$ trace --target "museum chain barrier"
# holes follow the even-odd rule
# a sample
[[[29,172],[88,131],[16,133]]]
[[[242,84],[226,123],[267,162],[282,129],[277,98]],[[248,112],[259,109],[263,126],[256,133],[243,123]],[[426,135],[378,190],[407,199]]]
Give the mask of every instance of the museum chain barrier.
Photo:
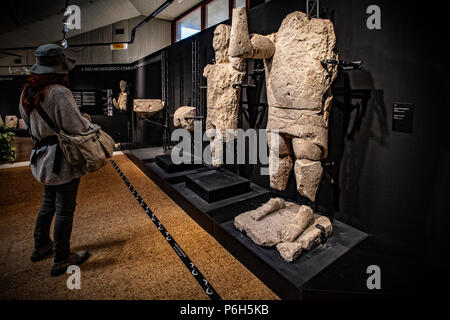
[[[223,300],[220,296],[210,284],[206,278],[202,274],[195,265],[178,244],[151,210],[139,194],[126,177],[114,160],[110,160],[112,164],[128,188],[145,212],[150,218],[154,224],[187,268],[191,274],[200,285],[205,292],[211,300]]]

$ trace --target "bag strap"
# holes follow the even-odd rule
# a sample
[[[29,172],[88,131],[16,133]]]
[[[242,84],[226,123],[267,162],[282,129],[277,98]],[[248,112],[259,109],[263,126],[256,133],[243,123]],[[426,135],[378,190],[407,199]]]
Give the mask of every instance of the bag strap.
[[[52,121],[50,117],[48,115],[43,109],[40,104],[38,105],[34,105],[34,106],[41,117],[56,134],[58,134],[60,133],[60,129],[58,125]],[[30,87],[28,87],[28,92],[27,92],[30,98],[34,97],[35,93],[33,89]]]

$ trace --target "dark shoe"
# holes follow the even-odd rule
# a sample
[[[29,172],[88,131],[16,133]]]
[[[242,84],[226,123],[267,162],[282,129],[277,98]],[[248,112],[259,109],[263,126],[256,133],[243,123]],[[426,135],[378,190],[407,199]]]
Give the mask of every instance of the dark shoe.
[[[49,255],[53,252],[53,243],[51,240],[50,242],[43,246],[34,250],[30,258],[31,261],[34,262],[40,261]]]
[[[89,257],[89,252],[87,251],[78,251],[76,252],[70,253],[69,259],[65,261],[61,262],[55,262],[52,267],[51,270],[51,276],[58,276],[64,274],[67,270],[68,267],[72,265],[79,265],[86,261]]]

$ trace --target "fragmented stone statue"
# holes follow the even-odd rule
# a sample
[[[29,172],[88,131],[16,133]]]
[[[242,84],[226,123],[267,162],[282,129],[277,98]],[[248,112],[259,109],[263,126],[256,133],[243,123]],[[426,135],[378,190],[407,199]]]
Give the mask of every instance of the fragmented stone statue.
[[[207,65],[204,70],[203,76],[207,78],[207,109],[206,130],[216,129],[216,136],[211,136],[211,143],[212,159],[213,165],[218,166],[222,164],[223,145],[222,142],[227,142],[229,138],[227,134],[227,130],[234,130],[238,128],[238,119],[239,105],[241,90],[240,84],[242,84],[245,73],[245,67],[244,60],[240,58],[229,58],[228,53],[231,27],[223,24],[217,26],[214,32],[213,45],[215,52],[215,64]]]
[[[163,109],[165,104],[162,100],[156,99],[134,99],[133,102],[133,111],[137,113],[142,119],[146,119],[152,116],[157,113]]]
[[[14,115],[6,115],[5,118],[5,125],[6,125],[13,128],[17,128],[18,122],[18,117]]]
[[[245,233],[258,245],[269,247],[275,246],[282,257],[286,261],[291,262],[301,255],[303,251],[309,251],[331,235],[333,229],[330,221],[326,216],[315,215],[309,206],[301,206],[294,203],[286,202],[280,198],[272,198],[267,203],[256,209],[242,214],[235,218],[235,224],[236,228]]]
[[[289,177],[294,167],[298,193],[314,201],[322,176],[323,171],[320,160],[327,157],[329,113],[332,99],[331,86],[337,75],[337,65],[323,67],[321,61],[326,60],[338,60],[335,48],[336,40],[333,26],[330,20],[314,18],[310,19],[304,12],[293,12],[284,19],[278,32],[267,36],[256,34],[250,36],[248,31],[247,14],[245,8],[234,9],[230,41],[229,56],[236,58],[264,59],[266,77],[267,97],[269,106],[267,127],[269,146],[270,184],[273,189],[282,190],[286,188]],[[235,226],[246,233],[257,244],[265,246],[275,246],[285,260],[293,262],[304,250],[308,251],[332,234],[332,225],[329,219],[323,216],[314,215],[310,207],[287,203],[280,199],[273,199],[255,211],[247,212],[235,218]],[[273,141],[280,141],[274,146]]]
[[[113,102],[114,108],[120,111],[126,111],[127,109],[127,91],[126,93],[127,84],[125,81],[121,80],[120,83],[120,88],[121,92],[119,95],[118,99],[117,101],[114,97]]]
[[[196,114],[196,108],[194,107],[186,106],[182,106],[175,111],[174,116],[174,126],[177,128],[183,128],[191,132],[194,130],[194,125]]]
[[[327,59],[337,60],[337,54],[335,49],[336,39],[332,22],[326,19],[310,18],[303,12],[293,12],[284,19],[278,32],[267,36],[257,34],[249,35],[246,8],[238,8],[233,10],[233,17],[229,53],[230,57],[264,59],[265,63],[267,94],[269,109],[267,131],[270,139],[275,129],[279,130],[279,155],[272,152],[273,146],[269,146],[271,167],[278,167],[278,170],[272,170],[270,179],[271,187],[283,191],[294,166],[298,192],[314,201],[323,172],[320,160],[327,156],[329,111],[332,99],[331,86],[337,75],[337,65],[325,67],[320,62]],[[273,166],[276,161],[279,166]]]

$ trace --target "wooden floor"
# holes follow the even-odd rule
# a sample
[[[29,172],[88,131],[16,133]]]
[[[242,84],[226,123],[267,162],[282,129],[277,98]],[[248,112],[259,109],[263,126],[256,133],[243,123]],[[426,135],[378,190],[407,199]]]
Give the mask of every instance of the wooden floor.
[[[93,256],[81,267],[81,290],[68,290],[66,284],[68,274],[53,279],[49,274],[52,262],[51,258],[35,263],[30,262],[29,257],[33,248],[33,233],[34,219],[41,203],[42,186],[32,178],[29,167],[0,169],[0,299],[209,299],[205,293],[139,205],[109,162],[104,168],[97,172],[83,177],[79,191],[71,243],[73,250],[88,249]],[[223,299],[279,299],[276,295],[230,254],[212,237],[202,229],[125,156],[116,156],[114,159],[144,200]]]

